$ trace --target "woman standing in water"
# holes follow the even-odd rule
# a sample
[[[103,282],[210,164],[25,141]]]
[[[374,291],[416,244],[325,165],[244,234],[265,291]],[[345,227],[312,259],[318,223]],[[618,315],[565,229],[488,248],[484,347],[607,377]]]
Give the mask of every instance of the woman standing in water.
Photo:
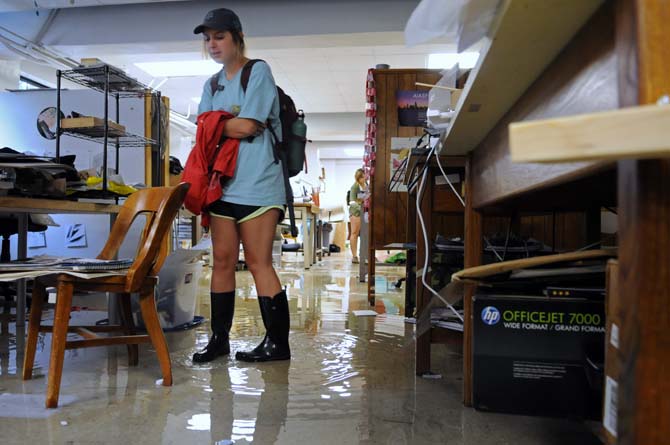
[[[245,261],[255,281],[261,314],[266,330],[265,338],[254,350],[236,353],[236,360],[255,362],[290,359],[289,336],[289,310],[287,298],[272,264],[272,245],[277,223],[283,220],[286,201],[282,168],[273,158],[273,137],[268,126],[281,138],[280,108],[276,85],[269,66],[262,62],[253,64],[246,90],[241,86],[241,74],[246,63],[244,36],[240,19],[233,11],[223,8],[210,11],[205,17],[203,23],[195,28],[194,34],[202,34],[209,57],[224,67],[218,75],[216,91],[212,91],[211,81],[205,83],[198,113],[221,110],[232,114],[236,117],[225,122],[224,136],[241,140],[234,177],[224,185],[222,199],[210,206],[213,265],[211,284],[211,319],[212,337],[203,351],[194,354],[193,361],[197,363],[208,362],[230,353],[229,334],[232,324],[235,302],[235,274],[241,240],[244,247]]]

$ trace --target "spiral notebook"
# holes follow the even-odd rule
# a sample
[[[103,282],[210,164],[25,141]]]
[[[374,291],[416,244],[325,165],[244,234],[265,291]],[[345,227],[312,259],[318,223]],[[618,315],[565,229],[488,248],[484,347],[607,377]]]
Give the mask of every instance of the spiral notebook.
[[[97,271],[115,271],[127,269],[133,264],[134,259],[118,259],[110,260],[79,258],[65,257],[56,257],[44,255],[37,257],[3,263],[0,263],[0,272],[5,271],[20,271],[43,270],[88,272]]]
[[[95,259],[82,259],[75,258],[71,259],[68,259],[62,262],[59,266],[68,270],[79,271],[81,272],[86,271],[113,271],[127,269],[133,264],[134,260],[132,259],[105,260]]]

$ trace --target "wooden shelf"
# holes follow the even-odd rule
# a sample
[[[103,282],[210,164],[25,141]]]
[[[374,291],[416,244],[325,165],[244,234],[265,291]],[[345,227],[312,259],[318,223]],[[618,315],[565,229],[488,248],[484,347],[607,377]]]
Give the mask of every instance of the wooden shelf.
[[[443,154],[456,155],[466,154],[473,150],[553,60],[603,2],[603,0],[553,0],[533,1],[509,0],[502,8],[492,27],[492,37],[484,43],[479,61],[470,74],[458,103],[454,120],[445,137]]]
[[[88,202],[83,202],[64,200],[17,197],[0,197],[0,208],[5,212],[19,212],[42,213],[67,214],[112,214],[119,213],[121,207],[118,205],[102,203]]]
[[[513,162],[539,162],[554,163],[597,160],[616,160],[628,158],[657,158],[670,156],[670,106],[648,105],[617,110],[536,121],[514,123],[510,125],[510,151]]]
[[[617,172],[616,163],[603,163],[589,164],[555,177],[544,180],[540,179],[532,186],[525,187],[503,196],[477,202],[477,209],[487,216],[506,216],[517,213],[534,213],[538,214],[555,211],[584,211],[597,207],[608,206],[617,207],[617,193],[616,180]]]

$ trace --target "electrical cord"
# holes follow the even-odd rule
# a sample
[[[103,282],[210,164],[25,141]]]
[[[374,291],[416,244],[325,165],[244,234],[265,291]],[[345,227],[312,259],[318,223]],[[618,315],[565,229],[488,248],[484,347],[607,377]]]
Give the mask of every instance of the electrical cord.
[[[435,290],[427,282],[426,277],[429,264],[429,242],[425,223],[421,210],[420,212],[421,200],[425,186],[427,175],[427,169],[424,169],[422,175],[416,199],[417,213],[422,231],[425,246],[424,253],[424,265],[421,277],[423,286],[430,291],[434,295],[438,297],[457,317],[460,321],[464,323],[464,319],[462,315]]]
[[[425,163],[420,172],[408,185],[408,192],[410,192],[417,186],[421,179],[427,171],[429,167],[429,163],[430,159],[436,150],[436,146],[432,148],[427,155]]]
[[[497,251],[488,238],[484,236],[483,238],[487,245],[487,247],[491,249],[500,262],[502,262],[504,261],[500,254]]]
[[[396,185],[397,185],[401,182],[400,181],[399,177],[401,174],[406,172],[407,162],[409,158],[408,157],[404,159],[403,160],[398,168],[394,173],[389,184],[388,191],[389,192],[393,192]]]
[[[512,217],[510,217],[508,225],[508,228],[505,243],[503,254],[502,256],[503,260],[504,260],[507,254],[511,232],[512,224]],[[528,247],[526,242],[524,240],[524,244],[526,248],[527,257],[529,257]]]
[[[426,136],[428,136],[428,144],[423,148],[429,148],[428,153],[426,158],[426,162],[423,166],[421,171],[415,178],[414,176],[415,170],[418,164],[415,164],[407,177],[411,179],[414,177],[408,185],[408,192],[411,192],[415,188],[424,172],[427,170],[430,158],[435,151],[436,147],[432,147],[430,142],[433,135],[426,129],[424,129],[424,133],[418,140],[415,146],[415,150],[420,148]]]

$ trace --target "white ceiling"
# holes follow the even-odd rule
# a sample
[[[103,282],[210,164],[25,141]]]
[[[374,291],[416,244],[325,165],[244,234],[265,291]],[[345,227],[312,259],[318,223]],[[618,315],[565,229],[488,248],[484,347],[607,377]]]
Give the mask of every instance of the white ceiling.
[[[368,69],[380,63],[388,64],[393,68],[426,68],[429,54],[455,52],[455,45],[444,40],[411,48],[405,46],[403,29],[405,21],[418,0],[350,0],[338,2],[307,0],[290,0],[282,10],[280,0],[227,0],[226,4],[243,14],[249,35],[246,39],[249,57],[264,59],[270,64],[276,81],[314,121],[310,128],[310,137],[321,140],[344,141],[361,141],[363,137],[366,74]],[[33,0],[0,0],[0,12],[24,11],[0,16],[0,24],[29,39],[37,38],[51,49],[75,60],[83,58],[97,58],[126,70],[131,75],[148,84],[161,84],[160,90],[171,99],[171,108],[180,113],[194,115],[202,88],[210,75],[188,77],[154,78],[134,65],[139,62],[179,61],[184,63],[203,60],[202,44],[190,31],[192,23],[196,23],[207,9],[220,2],[212,0],[182,2],[169,0],[169,5],[155,5],[161,1],[98,0],[37,0],[40,8],[70,8],[60,12],[52,23],[45,14],[35,17]],[[24,62],[25,73],[53,86],[55,82],[55,72]],[[134,4],[124,7],[71,9],[78,6],[96,6]],[[17,57],[1,46],[0,57]],[[289,29],[298,35],[284,35]]]
[[[365,82],[368,69],[380,63],[387,63],[393,68],[426,68],[429,53],[454,51],[453,45],[443,43],[426,45],[410,48],[404,46],[402,33],[381,33],[282,37],[247,39],[248,57],[265,59],[270,64],[276,81],[294,100],[299,108],[303,108],[308,113],[340,113],[363,112],[365,108]],[[192,41],[154,44],[101,45],[72,47],[64,46],[55,48],[73,58],[96,57],[122,68],[144,82],[158,84],[164,78],[153,78],[135,66],[136,62],[180,61],[184,62],[202,60],[203,56],[200,43]],[[171,77],[161,87],[161,91],[171,98],[171,107],[185,115],[190,107],[193,112],[198,105],[192,98],[200,95],[204,84],[209,76]]]

